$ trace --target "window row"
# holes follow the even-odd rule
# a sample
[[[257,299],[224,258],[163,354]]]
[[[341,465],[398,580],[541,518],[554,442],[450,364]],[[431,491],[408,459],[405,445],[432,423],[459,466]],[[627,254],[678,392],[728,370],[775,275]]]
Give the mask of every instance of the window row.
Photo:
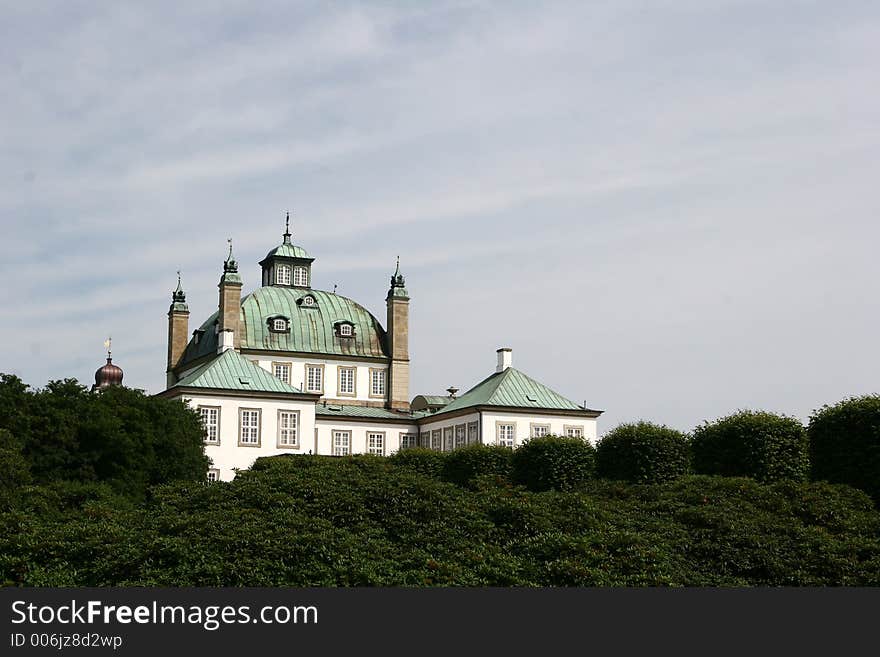
[[[421,447],[438,451],[449,451],[467,445],[480,443],[477,421],[448,427],[421,432],[418,439],[414,434],[407,447]],[[401,448],[405,447],[401,443]]]
[[[337,367],[337,394],[341,396],[357,396],[357,367]],[[304,392],[324,394],[324,365],[307,365],[305,367],[305,378],[303,382]],[[387,383],[387,370],[383,369],[369,368],[369,396],[384,399],[386,395]],[[275,376],[286,383],[291,384],[292,364],[282,362],[274,362],[272,366],[272,371]]]
[[[300,266],[292,266],[282,264],[275,267],[275,283],[278,285],[292,285],[300,287],[308,287],[309,283],[308,268]]]
[[[349,430],[332,430],[332,456],[346,456],[352,454],[352,432]],[[384,456],[387,448],[386,439],[386,433],[382,431],[373,432],[369,431],[366,434],[366,453],[371,455]],[[415,446],[414,443],[416,438],[416,434],[400,434],[400,449],[404,449]]]
[[[255,409],[239,408],[238,413],[238,446],[260,447],[262,443],[262,409]],[[299,448],[299,411],[277,410],[276,446],[280,448]],[[220,445],[220,437],[221,408],[216,406],[199,406],[198,410],[205,430],[205,443],[209,445]]]
[[[448,451],[464,446],[480,442],[477,423],[473,422],[427,431],[422,431],[417,439],[414,435],[406,445],[401,442],[401,448],[410,447],[422,447],[439,451]],[[517,426],[515,422],[496,422],[496,445],[512,448],[516,445]],[[530,437],[543,437],[551,434],[550,423],[530,423]],[[564,425],[564,436],[584,439],[584,427],[580,425]]]

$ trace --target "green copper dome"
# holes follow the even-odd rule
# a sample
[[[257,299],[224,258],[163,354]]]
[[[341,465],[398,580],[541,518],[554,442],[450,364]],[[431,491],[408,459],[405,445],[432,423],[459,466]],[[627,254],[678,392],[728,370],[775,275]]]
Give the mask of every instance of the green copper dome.
[[[263,260],[267,260],[273,257],[285,257],[301,259],[313,259],[304,248],[287,242],[285,242],[271,250]]]
[[[259,288],[242,299],[240,319],[242,352],[261,351],[325,354],[358,357],[386,358],[386,332],[377,319],[361,305],[346,297],[325,291],[285,287],[268,286]],[[203,323],[187,346],[181,365],[217,353],[216,312]],[[341,323],[352,325],[353,336],[342,336],[339,327]],[[274,330],[275,319],[287,320],[285,330],[279,331]]]

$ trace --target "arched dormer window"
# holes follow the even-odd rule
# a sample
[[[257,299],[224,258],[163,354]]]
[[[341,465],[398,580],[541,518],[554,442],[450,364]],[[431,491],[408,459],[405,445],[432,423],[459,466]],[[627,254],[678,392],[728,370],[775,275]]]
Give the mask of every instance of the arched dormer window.
[[[295,266],[293,269],[293,285],[300,287],[308,287],[309,283],[308,268],[301,266]]]
[[[277,333],[286,333],[290,331],[290,326],[288,318],[281,316],[274,316],[267,319],[268,328],[270,332]]]
[[[275,283],[278,285],[291,285],[291,266],[284,264],[278,264],[275,269]]]
[[[317,301],[312,294],[307,294],[297,300],[297,304],[303,308],[317,308]]]
[[[335,323],[336,335],[342,338],[350,338],[355,336],[355,328],[353,323],[347,320],[343,320]]]

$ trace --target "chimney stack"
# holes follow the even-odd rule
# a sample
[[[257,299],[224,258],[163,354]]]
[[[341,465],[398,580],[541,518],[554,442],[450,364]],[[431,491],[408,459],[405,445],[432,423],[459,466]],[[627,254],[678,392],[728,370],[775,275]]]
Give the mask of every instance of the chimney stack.
[[[496,373],[500,373],[506,370],[512,366],[512,349],[507,347],[497,349],[497,362]]]

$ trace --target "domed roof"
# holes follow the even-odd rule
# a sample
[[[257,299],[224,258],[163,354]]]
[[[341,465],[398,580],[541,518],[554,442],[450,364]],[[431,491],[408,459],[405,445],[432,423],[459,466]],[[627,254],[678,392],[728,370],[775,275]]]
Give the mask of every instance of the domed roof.
[[[275,286],[264,286],[242,298],[240,318],[241,350],[253,350],[340,355],[344,356],[386,358],[386,332],[377,319],[361,305],[346,297],[326,291]],[[198,338],[194,337],[187,346],[181,365],[217,351],[217,335],[215,329],[218,316],[215,312],[196,331]],[[338,328],[339,324],[350,324],[353,330],[353,336],[341,336]],[[275,319],[287,319],[285,331],[275,331],[272,324]]]
[[[108,356],[106,364],[96,370],[95,377],[95,389],[104,388],[111,385],[121,385],[123,378],[123,370],[112,363],[112,359]]]
[[[286,257],[304,259],[313,259],[304,248],[287,242],[285,242],[269,251],[264,260],[274,257]]]

